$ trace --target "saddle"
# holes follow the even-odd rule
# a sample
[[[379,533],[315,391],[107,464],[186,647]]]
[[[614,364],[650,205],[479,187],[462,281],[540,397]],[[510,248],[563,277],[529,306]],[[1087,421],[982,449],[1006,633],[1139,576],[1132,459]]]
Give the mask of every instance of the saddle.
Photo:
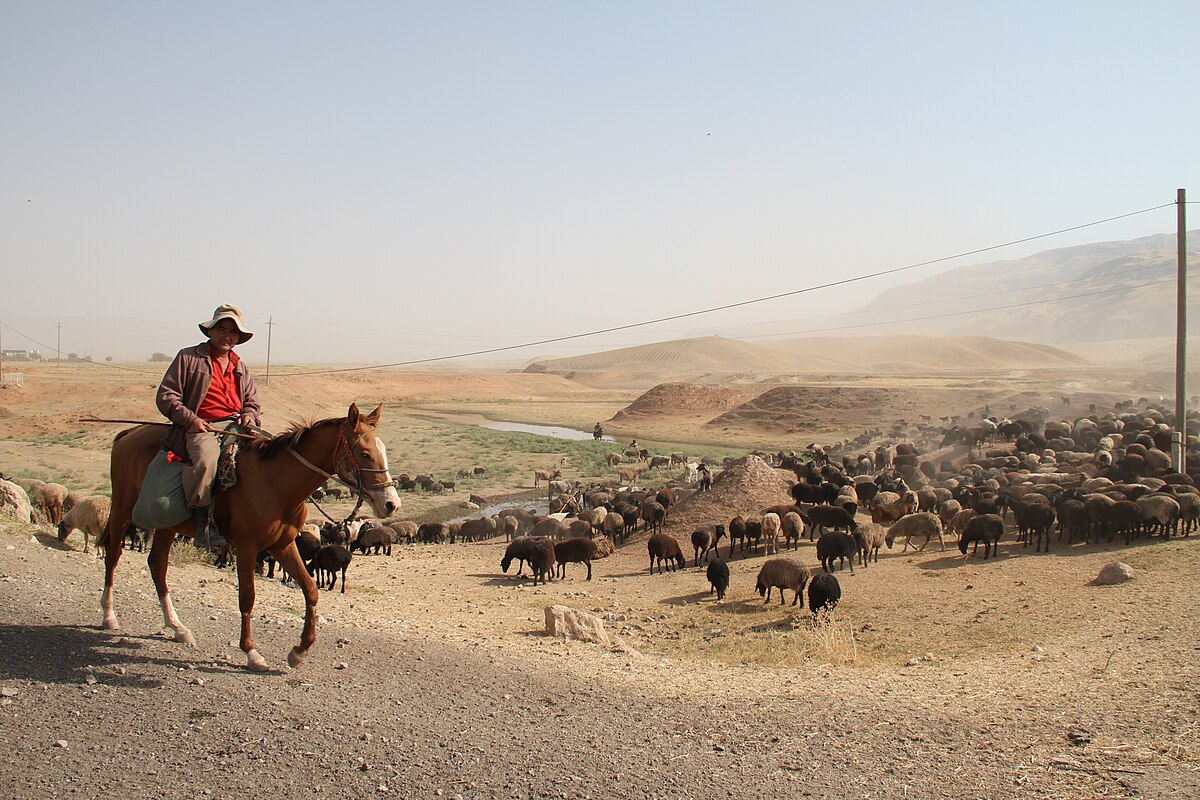
[[[174,527],[191,518],[193,511],[187,507],[182,478],[182,470],[185,462],[168,458],[168,451],[163,449],[158,452],[150,463],[139,491],[139,495],[132,513],[132,521],[137,527],[148,530]],[[241,439],[231,436],[223,436],[213,490],[215,495],[237,484],[236,457]],[[240,427],[234,425],[231,429],[240,432]]]

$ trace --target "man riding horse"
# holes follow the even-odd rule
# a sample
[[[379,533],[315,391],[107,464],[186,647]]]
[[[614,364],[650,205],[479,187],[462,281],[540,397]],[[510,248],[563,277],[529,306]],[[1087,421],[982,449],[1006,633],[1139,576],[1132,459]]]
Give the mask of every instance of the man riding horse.
[[[157,393],[157,407],[173,423],[163,442],[170,459],[186,461],[182,473],[186,504],[193,511],[196,527],[194,543],[197,547],[221,548],[227,543],[212,523],[212,491],[220,453],[220,433],[236,425],[245,428],[259,425],[260,409],[256,384],[248,367],[234,351],[234,347],[249,340],[254,334],[245,327],[240,309],[232,305],[220,305],[211,319],[197,324],[208,341],[179,351],[165,373]]]

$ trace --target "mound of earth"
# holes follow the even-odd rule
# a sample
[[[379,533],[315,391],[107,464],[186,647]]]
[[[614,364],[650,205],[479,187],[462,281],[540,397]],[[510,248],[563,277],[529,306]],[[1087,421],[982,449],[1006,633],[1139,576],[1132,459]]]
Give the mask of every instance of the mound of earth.
[[[630,405],[614,414],[609,421],[617,421],[644,416],[663,416],[702,413],[719,413],[730,409],[745,401],[753,393],[743,390],[729,387],[678,383],[665,383],[655,386],[640,396]]]
[[[784,476],[790,474],[775,469],[757,456],[747,455],[716,475],[710,491],[695,494],[679,503],[670,510],[668,520],[671,531],[688,550],[687,538],[696,527],[719,523],[726,524],[736,515],[758,515],[764,507],[793,502],[788,490],[794,481]]]
[[[861,425],[877,425],[883,410],[898,418],[914,418],[926,409],[911,393],[890,389],[865,387],[793,386],[776,387],[720,415],[706,424],[715,427],[746,427],[790,433],[839,429]]]

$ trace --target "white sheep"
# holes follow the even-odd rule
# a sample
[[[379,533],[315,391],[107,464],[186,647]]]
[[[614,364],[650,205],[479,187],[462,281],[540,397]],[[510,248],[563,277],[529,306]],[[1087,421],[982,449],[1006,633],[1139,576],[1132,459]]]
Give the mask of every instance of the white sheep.
[[[101,496],[90,496],[79,499],[76,503],[62,518],[58,526],[58,542],[64,542],[75,528],[83,532],[85,540],[84,553],[89,553],[90,536],[95,536],[99,545],[103,540],[108,521],[111,506],[109,498]]]
[[[904,551],[907,551],[909,545],[914,537],[924,537],[925,540],[917,550],[923,550],[935,535],[938,539],[944,551],[945,545],[943,537],[943,527],[940,519],[934,514],[930,512],[918,512],[901,518],[889,528],[886,538],[886,543],[889,549],[893,546],[894,540],[899,536],[905,537],[905,544]]]
[[[779,534],[782,526],[780,517],[777,513],[771,512],[764,515],[761,522],[762,539],[764,543],[765,553],[767,555],[777,554]]]

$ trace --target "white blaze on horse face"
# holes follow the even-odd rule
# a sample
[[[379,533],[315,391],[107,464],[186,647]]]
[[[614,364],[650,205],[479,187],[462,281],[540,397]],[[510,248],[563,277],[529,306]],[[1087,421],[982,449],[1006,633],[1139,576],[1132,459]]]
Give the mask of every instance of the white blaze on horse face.
[[[375,442],[383,462],[383,480],[387,485],[381,489],[369,490],[367,494],[375,514],[379,518],[386,518],[401,508],[401,499],[391,479],[385,443],[377,436]]]

